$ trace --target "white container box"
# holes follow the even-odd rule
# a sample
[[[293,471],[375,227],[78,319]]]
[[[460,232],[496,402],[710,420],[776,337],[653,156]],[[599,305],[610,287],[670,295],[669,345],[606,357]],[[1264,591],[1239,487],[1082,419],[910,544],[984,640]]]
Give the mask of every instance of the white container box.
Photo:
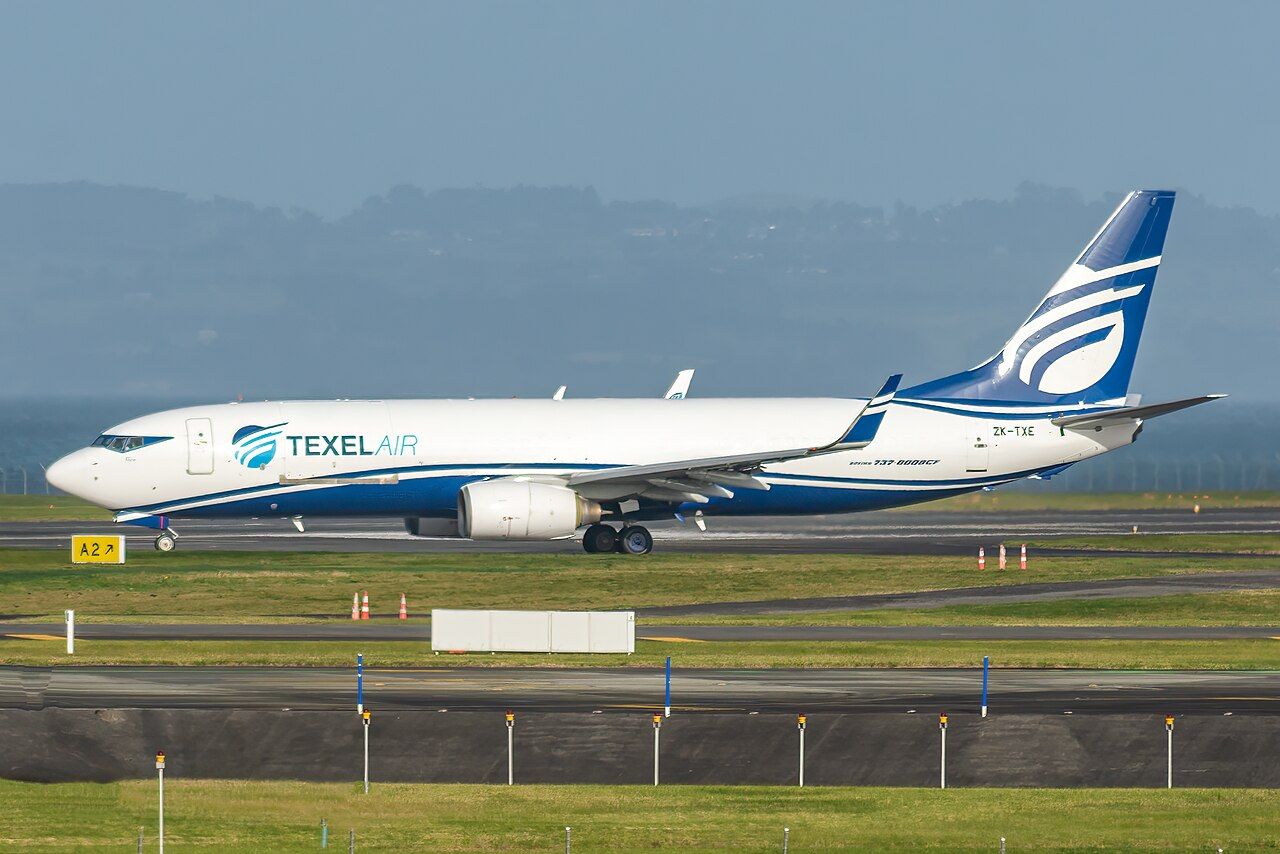
[[[432,609],[432,651],[478,652],[634,653],[635,640],[635,612],[496,611],[478,610]]]

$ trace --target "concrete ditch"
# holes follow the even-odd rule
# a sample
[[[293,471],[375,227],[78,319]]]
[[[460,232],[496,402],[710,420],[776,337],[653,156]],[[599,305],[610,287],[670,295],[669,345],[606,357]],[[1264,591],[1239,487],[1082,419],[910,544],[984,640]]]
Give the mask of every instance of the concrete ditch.
[[[354,781],[360,778],[362,730],[356,713],[217,710],[50,709],[33,711],[0,710],[0,777],[38,782],[103,781],[152,777],[155,749],[167,751],[170,777]],[[952,715],[948,732],[948,786],[1157,787],[1165,785],[1165,729],[1160,715],[1013,715]],[[519,713],[515,733],[516,782],[643,784],[652,783],[652,724],[648,712],[624,713]],[[940,742],[936,714],[811,714],[806,733],[806,785],[937,786]],[[506,730],[501,712],[398,711],[374,714],[371,744],[371,776],[375,781],[501,783],[506,781]],[[661,734],[661,779],[672,784],[795,784],[798,738],[792,714],[679,714],[664,721]],[[1174,785],[1181,787],[1280,787],[1280,717],[1253,715],[1192,715],[1178,718],[1174,735]]]

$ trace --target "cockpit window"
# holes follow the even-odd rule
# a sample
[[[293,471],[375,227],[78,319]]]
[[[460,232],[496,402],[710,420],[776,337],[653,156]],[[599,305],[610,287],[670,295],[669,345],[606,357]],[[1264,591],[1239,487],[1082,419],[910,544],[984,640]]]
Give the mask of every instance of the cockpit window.
[[[167,440],[173,437],[155,436],[127,436],[108,434],[102,434],[91,445],[119,453],[126,453]]]

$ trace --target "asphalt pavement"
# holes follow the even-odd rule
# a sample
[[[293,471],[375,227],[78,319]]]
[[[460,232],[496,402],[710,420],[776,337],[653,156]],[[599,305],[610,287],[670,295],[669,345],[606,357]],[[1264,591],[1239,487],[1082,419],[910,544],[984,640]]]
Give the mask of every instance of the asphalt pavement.
[[[108,708],[346,710],[355,706],[355,668],[205,667],[6,667],[0,667],[0,709]],[[778,669],[758,670],[676,669],[672,683],[673,706],[682,711],[718,712],[819,710],[844,712],[970,710],[978,705],[982,669]],[[368,669],[364,678],[365,703],[383,711],[408,709],[583,711],[651,709],[662,704],[664,679],[661,668],[498,668]],[[1182,712],[1280,713],[1280,671],[1139,671],[995,669],[989,690],[1003,711],[1048,714],[1159,712],[1175,708]]]
[[[1006,512],[897,511],[825,516],[740,518],[712,517],[706,533],[670,521],[651,524],[657,551],[685,553],[793,553],[962,554],[1009,539],[1037,540],[1100,534],[1129,534],[1136,524],[1140,534],[1280,534],[1280,508],[1205,511],[1198,515],[1185,510]],[[409,536],[398,518],[305,518],[306,533],[298,533],[287,519],[215,520],[174,520],[181,550],[243,551],[247,550],[442,553],[581,553],[581,544],[574,540],[529,543],[485,542]],[[47,548],[68,548],[72,533],[126,534],[131,549],[151,549],[154,531],[107,522],[0,522],[0,545]],[[1059,554],[1094,554],[1094,549],[1052,550]]]

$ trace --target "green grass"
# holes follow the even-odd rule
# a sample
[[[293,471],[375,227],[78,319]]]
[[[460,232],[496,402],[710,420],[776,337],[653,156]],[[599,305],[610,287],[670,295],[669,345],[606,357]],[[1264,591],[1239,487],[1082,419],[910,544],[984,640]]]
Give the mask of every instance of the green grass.
[[[182,780],[173,776],[166,780],[166,843],[175,850],[282,852],[319,849],[320,819],[330,822],[330,849],[346,851],[347,829],[355,829],[359,852],[442,851],[564,851],[564,826],[572,826],[574,852],[694,851],[699,852],[780,851],[783,826],[790,828],[791,851],[933,850],[942,852],[995,851],[1003,835],[1012,851],[1216,851],[1270,850],[1280,847],[1280,792],[1273,790],[963,789],[724,787],[515,786],[375,784],[367,797],[351,784]],[[0,847],[27,852],[133,851],[139,828],[145,828],[148,850],[155,850],[155,781],[47,785],[0,782]]]
[[[211,666],[232,665],[348,667],[362,651],[367,667],[541,666],[546,667],[660,667],[668,654],[683,668],[893,667],[972,667],[986,655],[999,667],[1056,667],[1147,670],[1182,669],[1225,670],[1280,670],[1280,640],[1265,639],[1159,641],[1102,640],[1078,641],[923,641],[825,642],[769,641],[693,642],[674,640],[637,640],[635,655],[501,654],[433,655],[427,642],[291,641],[169,641],[77,640],[75,656],[66,656],[64,640],[50,635],[47,639],[0,638],[0,662],[13,665],[160,665]]]
[[[0,522],[23,521],[110,521],[113,516],[110,512],[73,497],[58,495],[0,495]]]
[[[375,613],[394,613],[401,593],[407,593],[411,614],[425,615],[431,607],[604,609],[676,604],[914,591],[971,586],[1167,575],[1191,571],[1262,568],[1256,559],[1185,556],[1146,557],[1118,554],[1104,558],[1039,557],[1030,572],[977,572],[970,557],[837,555],[654,554],[643,559],[594,555],[258,553],[179,552],[165,555],[147,551],[130,557],[127,566],[71,566],[65,553],[47,550],[0,549],[0,614],[60,620],[64,609],[75,608],[81,620],[128,618],[239,622],[264,618],[348,615],[354,591],[368,590]]]
[[[1280,554],[1280,534],[1141,534],[1091,535],[1063,537],[1026,542],[1030,551],[1039,548],[1054,549],[1083,549],[1113,551],[1141,551],[1263,554]],[[1015,566],[1018,558],[1017,550],[1022,541],[1005,541]]]
[[[1125,598],[1069,599],[1035,602],[911,609],[886,608],[860,611],[839,611],[795,614],[743,615],[700,615],[692,617],[649,618],[641,622],[646,633],[656,630],[661,624],[710,625],[947,626],[1280,626],[1280,589],[1263,589],[1214,593]]]

